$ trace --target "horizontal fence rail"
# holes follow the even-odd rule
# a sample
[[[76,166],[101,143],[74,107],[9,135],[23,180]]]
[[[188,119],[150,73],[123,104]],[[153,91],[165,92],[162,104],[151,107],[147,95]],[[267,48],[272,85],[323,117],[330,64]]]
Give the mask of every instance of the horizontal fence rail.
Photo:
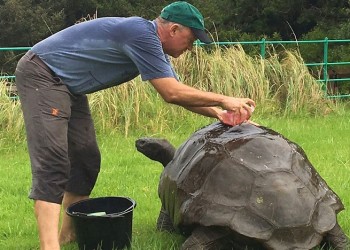
[[[31,47],[5,47],[1,48],[0,46],[0,53],[4,51],[27,51],[31,49]],[[0,75],[0,80],[3,79],[15,79],[15,76],[13,75]]]
[[[318,66],[322,67],[322,78],[315,80],[321,83],[326,87],[325,93],[327,98],[346,98],[350,97],[350,93],[348,94],[333,94],[329,95],[327,92],[327,87],[331,84],[336,84],[340,82],[350,81],[350,78],[330,78],[328,71],[329,66],[344,65],[350,65],[350,62],[329,62],[328,58],[328,54],[329,44],[349,43],[350,46],[350,39],[336,40],[326,38],[322,40],[314,40],[292,41],[271,41],[264,39],[257,41],[226,42],[215,42],[210,45],[226,46],[227,45],[260,45],[260,56],[265,59],[266,55],[266,50],[268,45],[301,44],[323,44],[323,62],[317,62],[305,63],[305,65],[309,67]],[[3,51],[27,51],[32,47],[8,47],[6,48],[0,48],[0,53]],[[16,77],[12,75],[0,75],[0,79],[13,79]],[[209,45],[199,42],[195,42],[194,46],[209,46]]]

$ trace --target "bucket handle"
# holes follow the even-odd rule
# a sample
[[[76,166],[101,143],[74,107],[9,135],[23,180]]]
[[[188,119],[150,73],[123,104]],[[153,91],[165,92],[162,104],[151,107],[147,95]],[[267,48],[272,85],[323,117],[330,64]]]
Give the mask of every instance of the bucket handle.
[[[108,214],[103,215],[99,216],[89,216],[88,214],[79,212],[74,212],[73,210],[72,214],[75,215],[87,217],[124,217],[122,216],[128,213],[133,210],[136,206],[136,203],[134,204],[125,210],[121,212]]]

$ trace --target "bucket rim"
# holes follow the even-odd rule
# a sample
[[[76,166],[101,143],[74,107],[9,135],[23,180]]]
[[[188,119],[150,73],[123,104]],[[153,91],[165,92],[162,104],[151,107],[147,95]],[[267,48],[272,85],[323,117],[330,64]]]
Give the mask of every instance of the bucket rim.
[[[106,196],[102,197],[97,197],[84,199],[73,203],[68,207],[67,208],[65,212],[70,216],[75,217],[94,218],[112,218],[123,217],[123,215],[124,215],[132,211],[133,211],[137,204],[135,200],[129,197],[123,196]],[[123,211],[115,213],[108,214],[96,216],[90,216],[89,214],[78,212],[70,212],[69,209],[74,206],[76,205],[87,201],[96,200],[108,199],[109,198],[121,198],[129,201],[132,203],[130,207],[129,207]]]

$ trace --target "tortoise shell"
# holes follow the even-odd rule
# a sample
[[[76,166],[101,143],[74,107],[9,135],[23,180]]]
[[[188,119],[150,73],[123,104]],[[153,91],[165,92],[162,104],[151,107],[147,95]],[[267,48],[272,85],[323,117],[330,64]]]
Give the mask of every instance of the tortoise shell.
[[[218,122],[210,125],[196,132],[178,148],[173,159],[165,168],[161,176],[158,192],[163,206],[170,216],[175,226],[185,233],[190,233],[197,225],[226,227],[239,234],[262,242],[265,247],[275,249],[285,249],[294,248],[311,249],[320,243],[324,234],[335,226],[337,213],[344,209],[343,205],[339,198],[319,175],[310,162],[301,147],[285,138],[273,130],[263,127],[259,127],[246,123],[239,126],[231,127]]]

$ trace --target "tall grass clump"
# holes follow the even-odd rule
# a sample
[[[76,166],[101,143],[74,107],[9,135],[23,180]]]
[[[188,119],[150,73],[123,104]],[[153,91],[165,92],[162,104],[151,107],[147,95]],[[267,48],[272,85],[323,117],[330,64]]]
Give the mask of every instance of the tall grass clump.
[[[276,53],[272,48],[266,58],[248,55],[241,46],[222,47],[216,46],[208,47],[195,46],[192,52],[186,53],[178,59],[173,60],[173,64],[180,80],[186,84],[200,89],[237,97],[250,97],[256,101],[257,106],[254,116],[279,115],[323,115],[328,112],[334,107],[333,103],[326,99],[320,85],[310,74],[301,57],[296,51],[286,51]],[[88,95],[96,127],[100,131],[115,131],[127,136],[134,130],[148,134],[173,131],[180,128],[184,121],[191,121],[199,119],[205,119],[189,112],[178,106],[166,104],[152,86],[147,82],[142,82],[140,76],[127,83]],[[23,122],[19,102],[9,99],[4,88],[5,84],[1,84],[0,122],[1,132],[12,135],[14,139],[23,138]]]
[[[258,56],[253,57],[248,55],[241,46],[234,46],[230,47],[217,47],[216,49],[208,51],[201,47],[196,47],[194,53],[188,53],[182,58],[174,61],[177,71],[184,76],[185,82],[202,89],[238,97],[248,97],[252,98],[256,101],[261,113],[286,114],[288,115],[300,113],[307,114],[322,114],[329,109],[330,102],[324,99],[324,93],[321,86],[309,72],[298,52],[286,50],[278,53],[272,49],[266,58],[262,58]]]
[[[285,116],[292,115],[323,115],[333,108],[334,104],[325,98],[321,87],[309,72],[302,59],[296,51],[285,51],[277,53],[272,49],[266,58],[248,56],[241,46],[227,47],[216,47],[209,49],[197,46],[190,52],[186,53],[181,57],[172,61],[180,80],[184,83],[202,90],[211,91],[237,97],[249,97],[255,100],[257,104],[255,115],[281,115]],[[195,119],[191,113],[173,105],[166,105],[150,84],[142,82],[140,78],[136,78],[129,83],[90,95],[90,102],[97,126],[105,131],[111,129],[122,131],[127,136],[132,129],[136,129],[149,133],[155,133],[161,131],[172,131],[183,121],[190,119]]]
[[[180,108],[174,105],[167,105],[155,90],[149,83],[144,82],[143,83],[139,77],[126,84],[123,84],[117,87],[97,92],[89,96],[89,101],[96,127],[98,128],[100,132],[112,131],[124,133],[125,136],[128,136],[130,132],[136,129],[145,133],[152,133],[164,131],[171,131],[176,127],[174,124],[174,117],[179,117],[179,119],[183,119],[184,115],[184,111]]]
[[[15,99],[9,97],[8,89],[7,86],[8,86],[7,82],[0,80],[0,148],[4,148],[8,140],[14,143],[18,142],[24,138],[24,125],[22,113],[19,101]]]

